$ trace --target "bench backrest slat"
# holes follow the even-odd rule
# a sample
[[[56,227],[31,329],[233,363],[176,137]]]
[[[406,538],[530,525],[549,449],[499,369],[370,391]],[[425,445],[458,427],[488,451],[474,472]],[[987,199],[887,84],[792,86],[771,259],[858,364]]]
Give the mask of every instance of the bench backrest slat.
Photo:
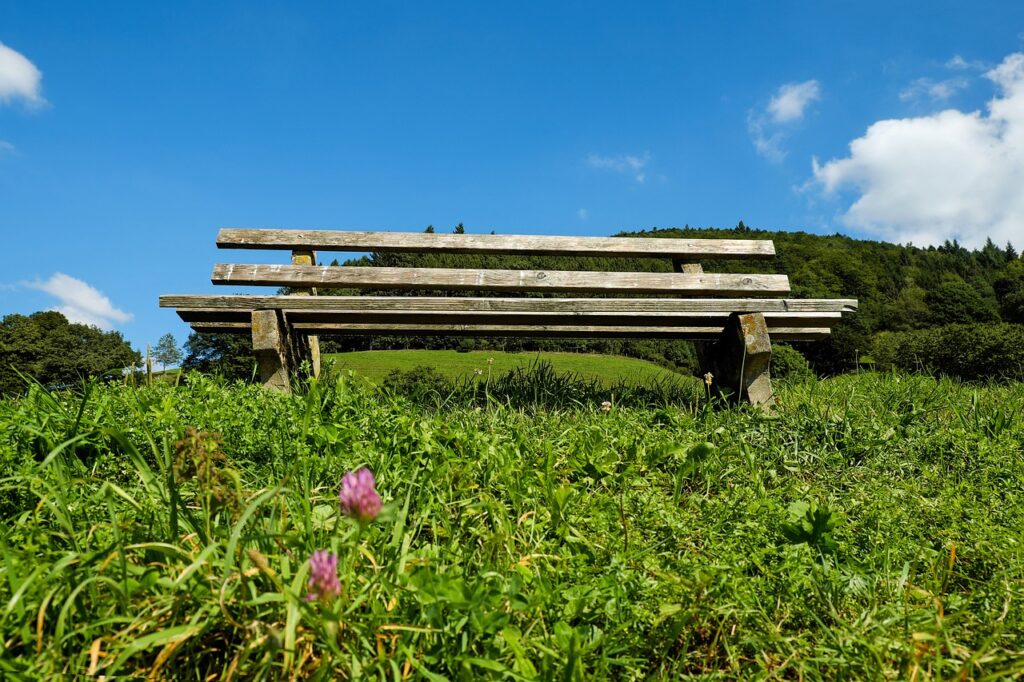
[[[432,268],[352,267],[251,264],[217,264],[210,279],[216,284],[383,289],[474,291],[611,293],[701,295],[717,296],[785,294],[790,290],[788,276],[772,274],[703,274],[624,272],[510,270]]]
[[[229,249],[307,250],[349,252],[406,252],[419,253],[442,252],[461,254],[664,258],[676,260],[769,259],[776,255],[772,240],[543,236],[535,235],[494,235],[397,232],[359,232],[324,230],[290,230],[225,228],[220,230],[217,239],[217,247]]]

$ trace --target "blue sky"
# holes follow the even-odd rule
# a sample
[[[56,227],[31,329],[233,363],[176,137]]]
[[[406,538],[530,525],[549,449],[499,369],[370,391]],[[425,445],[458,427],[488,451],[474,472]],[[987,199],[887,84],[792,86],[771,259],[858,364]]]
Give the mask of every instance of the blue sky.
[[[954,237],[972,246],[988,237],[1024,244],[1024,2],[892,2],[599,3],[43,3],[6,0],[0,7],[0,314],[54,308],[123,333],[139,348],[170,330],[182,341],[188,329],[156,304],[159,293],[208,293],[211,264],[241,255],[213,248],[219,226],[421,230],[428,222],[444,230],[461,221],[472,231],[606,235],[625,228],[736,224],[928,243]]]

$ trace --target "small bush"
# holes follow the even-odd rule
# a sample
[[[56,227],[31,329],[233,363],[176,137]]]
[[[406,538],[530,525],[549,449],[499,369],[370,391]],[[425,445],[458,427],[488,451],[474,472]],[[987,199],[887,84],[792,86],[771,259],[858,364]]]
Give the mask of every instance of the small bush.
[[[432,403],[453,393],[455,389],[453,384],[433,366],[418,366],[411,370],[404,371],[397,369],[392,370],[385,378],[382,385],[384,389],[392,393],[409,397],[418,403],[428,402]]]
[[[772,345],[771,374],[773,378],[785,379],[802,379],[809,378],[814,375],[807,361],[801,353],[792,347],[783,345]]]

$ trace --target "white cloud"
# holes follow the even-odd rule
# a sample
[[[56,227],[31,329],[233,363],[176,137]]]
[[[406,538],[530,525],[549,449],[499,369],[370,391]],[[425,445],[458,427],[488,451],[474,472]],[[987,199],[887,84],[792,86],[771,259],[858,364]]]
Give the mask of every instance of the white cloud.
[[[814,178],[828,194],[847,189],[858,195],[841,217],[846,226],[867,231],[889,240],[926,245],[956,239],[968,246],[978,246],[989,236],[998,243],[1008,242],[1024,247],[1024,119],[1024,53],[1014,53],[984,75],[997,85],[997,95],[987,103],[987,112],[948,109],[928,116],[878,121],[869,127],[864,135],[850,142],[848,157],[821,164],[813,160]]]
[[[802,120],[810,103],[821,100],[821,89],[818,81],[813,79],[799,83],[788,83],[780,86],[770,100],[764,111],[752,110],[748,112],[747,121],[748,132],[757,152],[771,162],[781,163],[789,153],[784,147],[784,142],[795,124]]]
[[[5,104],[17,99],[21,99],[28,104],[37,106],[45,103],[41,93],[41,84],[42,74],[38,68],[22,54],[0,43],[0,104]]]
[[[589,217],[589,213],[588,209],[584,208],[580,208],[577,212],[577,217],[582,221],[586,221]]]
[[[637,183],[644,183],[647,177],[645,169],[651,158],[648,151],[642,156],[631,155],[603,156],[593,153],[587,155],[586,162],[593,168],[611,171],[622,174],[631,175]]]
[[[17,151],[16,147],[12,144],[4,140],[0,140],[0,156],[8,154],[13,154]]]
[[[753,112],[748,112],[748,131],[758,153],[770,161],[780,163],[784,160],[788,153],[782,146],[785,136],[781,131],[767,131],[768,125],[763,115],[757,115]]]
[[[86,282],[59,272],[44,281],[37,281],[26,284],[28,287],[42,291],[56,297],[61,303],[51,309],[62,313],[71,322],[92,325],[104,330],[112,329],[116,323],[123,323],[132,319],[132,315],[116,308],[106,296]]]
[[[807,107],[814,101],[820,100],[820,86],[817,80],[812,79],[801,83],[789,83],[781,86],[774,97],[770,100],[767,109],[774,123],[786,123],[801,120]]]
[[[946,101],[958,92],[968,87],[970,80],[961,76],[937,81],[927,78],[917,78],[899,93],[899,98],[903,101],[917,100],[927,98],[937,102]]]
[[[967,60],[958,54],[948,60],[945,64],[946,68],[953,70],[969,70],[980,71],[984,70],[988,67],[986,63],[980,60]]]

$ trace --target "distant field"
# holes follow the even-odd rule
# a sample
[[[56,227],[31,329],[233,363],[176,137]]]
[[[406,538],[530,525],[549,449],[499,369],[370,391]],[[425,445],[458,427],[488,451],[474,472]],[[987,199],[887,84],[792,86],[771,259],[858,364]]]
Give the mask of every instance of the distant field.
[[[376,383],[394,369],[410,370],[420,366],[432,366],[448,377],[455,379],[473,374],[474,369],[488,371],[488,358],[494,358],[491,373],[500,374],[517,367],[528,367],[540,360],[548,361],[559,373],[572,372],[610,385],[619,381],[647,382],[655,378],[666,379],[681,375],[644,360],[617,356],[558,352],[538,353],[513,353],[484,351],[393,350],[389,351],[368,351],[333,354],[325,356],[335,369],[351,370]]]

